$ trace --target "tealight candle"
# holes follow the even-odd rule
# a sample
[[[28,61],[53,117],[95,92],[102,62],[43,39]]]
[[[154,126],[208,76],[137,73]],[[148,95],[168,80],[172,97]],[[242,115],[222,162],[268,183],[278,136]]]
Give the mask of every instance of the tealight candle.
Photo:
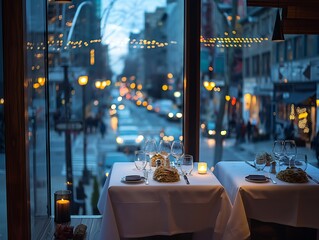
[[[54,212],[54,219],[56,223],[66,223],[70,222],[70,218],[71,200],[71,191],[67,190],[59,190],[61,191],[56,191],[54,194],[55,207]]]
[[[56,201],[56,219],[55,219],[57,223],[65,223],[70,221],[70,202],[69,200],[61,199]]]
[[[207,163],[205,162],[199,162],[198,165],[198,173],[201,174],[206,174],[207,172]]]

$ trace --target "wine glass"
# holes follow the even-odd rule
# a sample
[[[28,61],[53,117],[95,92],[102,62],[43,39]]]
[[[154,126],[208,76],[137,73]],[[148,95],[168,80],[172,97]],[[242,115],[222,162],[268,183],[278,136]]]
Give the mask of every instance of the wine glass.
[[[157,153],[157,149],[156,140],[154,139],[147,139],[145,143],[144,150],[146,154],[149,158],[149,171],[153,170],[152,169],[152,157]]]
[[[176,166],[174,167],[178,167],[180,164],[180,159],[184,154],[184,147],[182,142],[180,141],[174,141],[171,147],[171,153],[174,158],[175,158],[175,162],[172,164]]]
[[[135,152],[135,157],[134,162],[137,170],[141,170],[145,169],[145,168],[147,161],[146,155],[145,151],[140,150]]]
[[[272,151],[276,162],[277,162],[278,168],[278,170],[280,166],[284,156],[284,140],[275,140],[274,142]]]
[[[307,156],[306,154],[297,153],[295,158],[294,165],[298,168],[303,169],[301,170],[306,171],[308,165]]]
[[[193,156],[188,154],[184,154],[184,155],[181,159],[181,170],[184,175],[191,175],[191,173],[193,169]]]
[[[296,145],[294,140],[285,140],[284,150],[285,154],[285,155],[288,159],[289,167],[290,168],[294,167],[294,158],[296,157],[297,151]]]
[[[261,171],[265,168],[267,161],[266,156],[265,158],[264,152],[260,152],[262,153],[257,153],[255,157],[254,164],[255,162],[255,168],[258,170],[256,171]]]
[[[164,166],[165,166],[167,162],[167,160],[171,152],[171,145],[170,141],[165,140],[161,140],[158,147],[158,151],[160,155],[164,158],[164,164],[163,162]]]

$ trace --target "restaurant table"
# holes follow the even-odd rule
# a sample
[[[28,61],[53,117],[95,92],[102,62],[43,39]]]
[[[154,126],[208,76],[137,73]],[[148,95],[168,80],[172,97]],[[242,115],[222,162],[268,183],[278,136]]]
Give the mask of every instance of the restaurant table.
[[[100,239],[110,239],[114,240],[118,239],[162,235],[173,235],[183,233],[193,233],[193,239],[221,239],[231,211],[231,205],[226,192],[223,187],[214,175],[210,172],[206,174],[198,174],[195,166],[191,177],[188,177],[190,184],[186,184],[182,176],[178,182],[172,183],[161,183],[156,181],[149,177],[149,183],[147,186],[144,182],[137,184],[128,184],[121,181],[122,177],[136,174],[143,175],[142,171],[136,170],[133,162],[122,163],[118,162],[113,165],[110,176],[105,183],[101,192],[98,204],[98,208],[102,216],[102,221]]]
[[[269,167],[265,167],[264,171],[259,172],[254,168],[244,162],[234,162],[224,161],[216,163],[214,173],[220,182],[225,188],[233,207],[225,232],[224,239],[229,240],[235,239],[237,240],[250,238],[249,218],[264,222],[276,223],[296,227],[303,227],[319,229],[319,184],[309,179],[308,183],[288,183],[277,179],[275,175],[269,173]],[[272,183],[271,181],[264,183],[253,183],[245,180],[245,176],[252,174],[262,174],[275,180],[277,184]],[[315,179],[319,180],[319,170],[309,164],[306,172]]]

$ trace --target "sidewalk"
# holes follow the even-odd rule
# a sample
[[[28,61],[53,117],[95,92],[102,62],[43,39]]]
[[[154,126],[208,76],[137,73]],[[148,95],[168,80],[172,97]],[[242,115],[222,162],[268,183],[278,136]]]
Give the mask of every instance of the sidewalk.
[[[250,142],[240,143],[237,147],[242,150],[246,151],[252,154],[256,154],[256,152],[264,151],[270,153],[272,153],[273,140],[265,140],[267,141]],[[297,147],[297,153],[299,154],[303,154],[307,155],[308,163],[316,167],[319,167],[318,162],[315,155],[315,151],[309,147]]]

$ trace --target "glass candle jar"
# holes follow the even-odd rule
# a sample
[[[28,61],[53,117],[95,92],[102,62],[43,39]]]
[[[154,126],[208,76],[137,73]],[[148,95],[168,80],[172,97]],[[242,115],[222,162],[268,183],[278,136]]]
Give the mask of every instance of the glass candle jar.
[[[54,221],[61,224],[70,222],[71,201],[71,196],[72,192],[68,190],[59,190],[54,193]]]

